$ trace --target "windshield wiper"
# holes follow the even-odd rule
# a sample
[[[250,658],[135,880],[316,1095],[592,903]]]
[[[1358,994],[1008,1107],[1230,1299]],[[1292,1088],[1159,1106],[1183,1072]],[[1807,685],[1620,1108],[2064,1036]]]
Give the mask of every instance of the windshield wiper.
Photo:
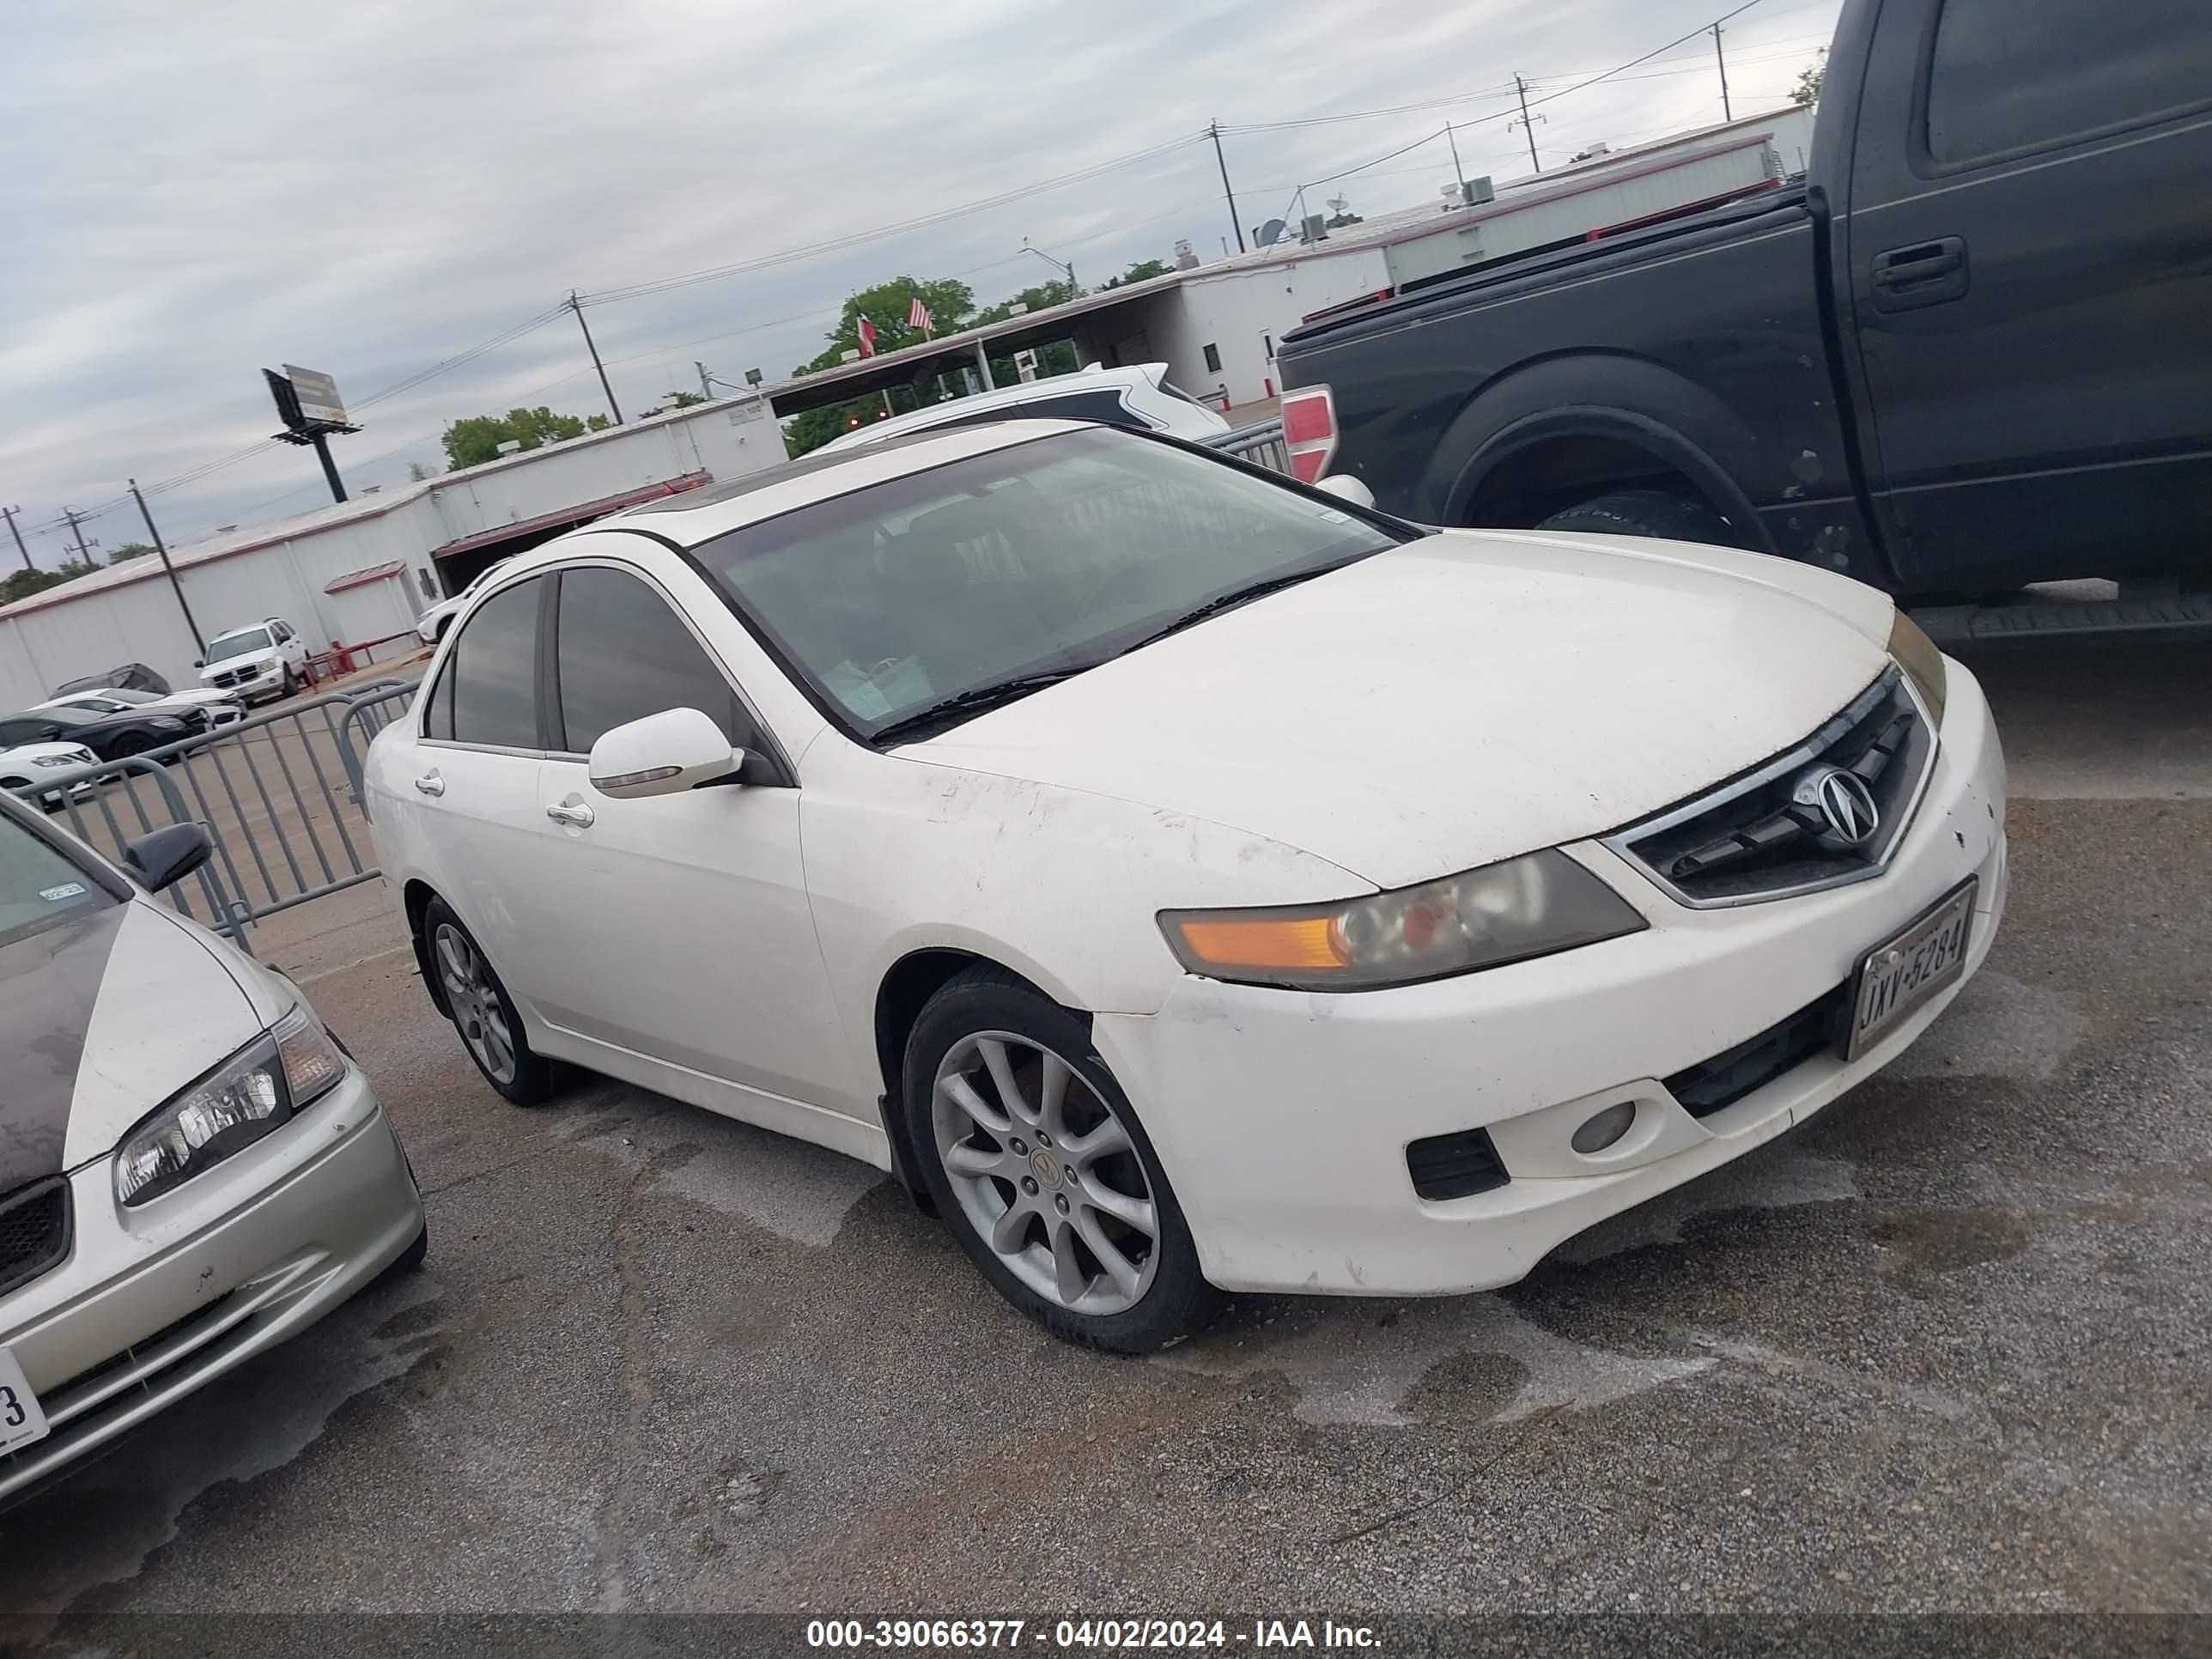
[[[1287,587],[1297,585],[1341,567],[1332,564],[1283,574],[1224,593],[1206,601],[1127,647],[1131,652],[1155,642],[1218,614]]]
[[[1085,671],[1084,667],[1066,667],[1020,675],[970,688],[893,721],[872,733],[871,741],[879,744],[887,739],[903,737],[1008,703]]]

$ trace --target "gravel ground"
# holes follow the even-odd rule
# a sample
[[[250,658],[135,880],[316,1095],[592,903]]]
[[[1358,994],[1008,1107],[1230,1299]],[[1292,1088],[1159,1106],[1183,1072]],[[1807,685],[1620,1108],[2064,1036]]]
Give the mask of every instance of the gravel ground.
[[[2014,757],[2010,914],[1987,969],[1907,1059],[1784,1140],[1577,1240],[1504,1293],[1422,1303],[1242,1299],[1209,1334],[1150,1362],[1105,1360],[1054,1343],[991,1297],[945,1234],[871,1170],[620,1085],[594,1081],[539,1113],[508,1109],[481,1085],[381,923],[345,915],[359,961],[300,942],[316,1002],[362,1054],[429,1194],[431,1261],[185,1404],[112,1457],[0,1518],[0,1644],[93,1649],[654,1651],[709,1633],[719,1645],[798,1644],[798,1626],[487,1622],[508,1613],[1060,1617],[1231,1615],[1230,1644],[1260,1615],[1375,1619],[1589,1611],[1764,1616],[1718,1626],[1638,1625],[1644,1650],[1746,1644],[1784,1613],[2203,1613],[2212,1603],[2212,1164],[2203,1125],[2211,1070],[2212,648],[2039,647],[1978,660]],[[1952,1652],[2088,1626],[1899,1624],[1803,1626],[1786,1646],[1867,1652],[1912,1638]],[[2104,1626],[2076,1644],[2157,1651],[2212,1638],[2212,1623]],[[1562,1649],[1609,1626],[1537,1627]],[[349,1615],[319,1623],[226,1619],[246,1613]]]

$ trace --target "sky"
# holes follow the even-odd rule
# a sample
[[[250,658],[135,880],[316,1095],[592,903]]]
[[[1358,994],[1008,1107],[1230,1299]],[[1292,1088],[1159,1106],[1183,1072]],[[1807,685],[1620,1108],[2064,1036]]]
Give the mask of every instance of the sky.
[[[733,381],[754,366],[775,380],[819,350],[847,294],[890,276],[960,276],[985,305],[1055,274],[1023,240],[1072,262],[1086,289],[1187,237],[1201,258],[1218,258],[1232,228],[1205,126],[1217,119],[1243,225],[1285,214],[1298,185],[1417,146],[1320,188],[1366,215],[1432,200],[1453,171],[1441,128],[1454,122],[1464,173],[1507,180],[1529,169],[1512,77],[1528,78],[1538,155],[1548,167],[1601,139],[1620,148],[1722,118],[1710,33],[1586,89],[1575,84],[1706,25],[1741,0],[926,0],[909,5],[709,0],[356,0],[338,6],[256,0],[15,0],[0,90],[0,506],[17,505],[34,562],[51,568],[73,551],[57,514],[106,507],[83,533],[109,547],[144,538],[124,481],[139,479],[168,541],[308,510],[328,501],[312,451],[260,443],[277,425],[259,369],[291,362],[331,372],[363,430],[331,441],[350,489],[405,480],[410,460],[442,471],[439,434],[449,421],[526,403],[588,416],[605,404],[565,296],[579,289],[619,401],[632,414],[697,384],[695,359]],[[1735,113],[1777,107],[1826,40],[1841,0],[1761,0],[1723,25]],[[593,305],[598,295],[743,263],[756,269]],[[404,384],[550,312],[546,320],[414,385]]]

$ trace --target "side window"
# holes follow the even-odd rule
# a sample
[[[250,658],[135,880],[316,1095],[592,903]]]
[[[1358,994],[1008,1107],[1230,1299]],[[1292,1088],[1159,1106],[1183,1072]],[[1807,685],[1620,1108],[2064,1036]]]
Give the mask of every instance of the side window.
[[[496,594],[477,608],[456,643],[447,674],[451,679],[451,736],[455,741],[535,750],[541,748],[536,710],[536,666],[541,580],[529,580]]]
[[[1960,162],[2082,135],[2205,100],[2209,92],[2203,48],[2205,24],[2204,0],[2130,0],[2119,6],[2093,6],[2078,0],[1946,0],[1934,44],[1926,97],[1929,153],[1939,162]]]
[[[0,722],[0,746],[15,746],[33,740],[32,734],[33,728],[27,722],[20,721]]]
[[[562,572],[556,649],[557,697],[564,737],[557,746],[567,752],[585,754],[606,730],[650,714],[684,706],[701,709],[715,720],[738,747],[757,747],[758,740],[732,687],[689,629],[658,592],[640,578],[605,567],[578,567]]]

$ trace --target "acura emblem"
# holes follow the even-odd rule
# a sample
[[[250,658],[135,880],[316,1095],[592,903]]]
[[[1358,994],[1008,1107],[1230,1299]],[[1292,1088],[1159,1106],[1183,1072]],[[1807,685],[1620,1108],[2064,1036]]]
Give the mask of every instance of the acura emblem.
[[[1880,811],[1865,782],[1853,773],[1834,766],[1820,766],[1801,774],[1793,791],[1793,801],[1816,812],[1822,823],[1823,838],[1839,847],[1854,848],[1865,844],[1875,833],[1880,824]]]

